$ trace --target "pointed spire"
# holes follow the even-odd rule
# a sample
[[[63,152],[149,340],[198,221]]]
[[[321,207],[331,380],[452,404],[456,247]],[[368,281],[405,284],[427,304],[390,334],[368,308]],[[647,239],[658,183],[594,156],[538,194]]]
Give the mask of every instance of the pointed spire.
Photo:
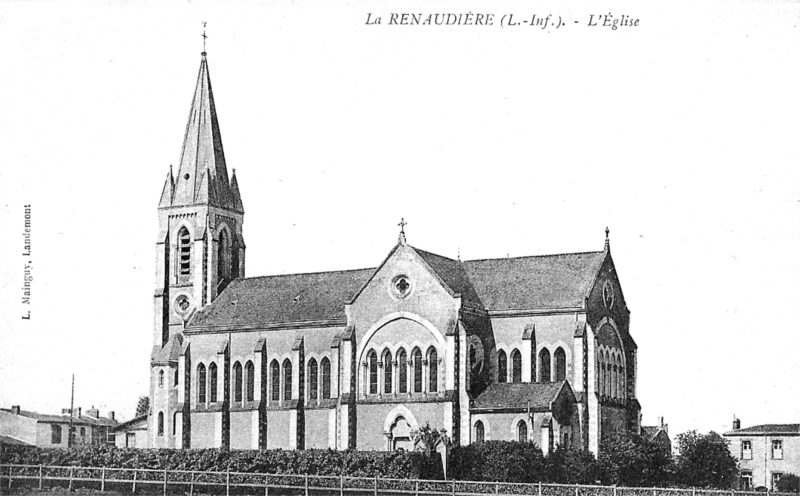
[[[202,52],[198,77],[187,124],[175,186],[172,205],[188,205],[198,203],[205,203],[228,208],[234,208],[233,196],[230,188],[219,126],[210,79],[206,53]]]
[[[171,206],[174,193],[174,178],[172,170],[172,165],[170,165],[170,169],[167,176],[164,187],[163,187],[160,201],[159,202],[159,207],[166,207]]]
[[[607,251],[610,249],[609,236],[610,231],[608,227],[609,226],[606,226],[605,231],[605,239],[604,250]]]
[[[232,197],[234,210],[240,212],[244,212],[243,205],[236,175],[236,171],[235,167],[232,171],[231,188]]]

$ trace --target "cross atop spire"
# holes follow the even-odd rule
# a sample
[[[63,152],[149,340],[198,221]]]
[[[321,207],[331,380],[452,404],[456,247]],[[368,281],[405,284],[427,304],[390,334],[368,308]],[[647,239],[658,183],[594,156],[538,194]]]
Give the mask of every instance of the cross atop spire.
[[[403,219],[405,218],[401,218],[401,222],[397,225],[401,228],[398,240],[400,244],[406,244],[406,240],[404,228],[407,224],[407,222]]]
[[[206,27],[207,22],[205,21],[204,20],[203,25],[204,28],[202,36],[203,40],[203,50],[202,55],[206,55],[206,41],[207,37],[205,29]]]
[[[609,248],[609,235],[610,231],[608,227],[609,226],[606,226],[605,231],[605,244],[604,246],[607,251]]]

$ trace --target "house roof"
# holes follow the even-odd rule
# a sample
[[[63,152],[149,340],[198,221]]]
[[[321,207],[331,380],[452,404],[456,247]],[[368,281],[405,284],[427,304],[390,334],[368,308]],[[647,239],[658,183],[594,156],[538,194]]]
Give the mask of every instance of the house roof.
[[[558,396],[563,388],[569,386],[566,381],[559,382],[537,383],[492,383],[472,402],[471,410],[519,409],[529,407],[533,410],[542,411],[550,410],[551,404]]]
[[[70,423],[70,417],[68,414],[62,415],[57,415],[43,414],[35,412],[20,410],[18,415],[32,419],[38,422],[51,423]],[[72,416],[72,423],[75,425],[87,425],[102,426],[106,425],[110,426],[117,425],[117,421],[104,417],[95,418],[90,416],[81,415],[81,416]],[[13,414],[10,409],[0,409],[0,411],[8,412]]]
[[[0,441],[4,444],[18,445],[27,446],[34,446],[34,445],[6,435],[0,435]]]
[[[800,435],[800,424],[763,424],[727,432],[724,434],[727,436],[750,435],[770,435],[777,434]]]
[[[460,294],[464,301],[489,311],[540,310],[582,307],[606,254],[606,251],[511,258],[459,261],[414,248],[416,252],[448,288],[451,292]],[[195,313],[190,325],[194,328],[214,326],[225,327],[329,321],[345,321],[344,306],[351,302],[372,276],[376,268],[355,270],[267,276],[233,280],[213,303]]]
[[[147,419],[147,414],[141,415],[133,418],[133,419],[117,424],[114,428],[115,431],[124,430],[136,424],[144,422],[146,423]]]

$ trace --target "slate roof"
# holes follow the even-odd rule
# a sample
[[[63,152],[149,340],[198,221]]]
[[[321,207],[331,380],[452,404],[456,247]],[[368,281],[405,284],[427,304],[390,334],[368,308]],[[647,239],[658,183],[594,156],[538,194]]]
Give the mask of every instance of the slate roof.
[[[643,435],[649,439],[653,440],[658,433],[661,429],[659,426],[641,426],[641,430]]]
[[[581,307],[589,291],[604,258],[605,252],[595,252],[478,260],[468,261],[463,264],[471,282],[486,308],[491,311],[564,308]]]
[[[424,260],[452,292],[460,294],[465,302],[489,311],[502,311],[571,308],[582,307],[607,252],[595,252],[467,261],[459,261],[414,248],[415,252]],[[368,281],[377,269],[371,269],[268,276],[234,280],[212,303],[201,310],[192,318],[191,327],[219,326],[224,327],[321,321],[345,321],[344,308]]]
[[[555,400],[563,387],[570,387],[565,380],[560,382],[536,383],[492,383],[473,401],[470,408],[474,410],[513,409],[527,408],[529,403],[532,410],[549,410],[551,402]]]
[[[345,320],[344,307],[372,274],[374,269],[282,275],[237,279],[231,282],[212,304],[197,312],[192,321],[192,326],[222,325],[227,326],[245,325],[254,323],[269,324],[334,320]]]
[[[740,435],[778,434],[785,434],[796,435],[800,434],[800,424],[763,424],[727,432],[724,434],[733,436]]]
[[[34,445],[6,435],[0,435],[0,440],[3,444],[10,445],[35,446]]]
[[[56,423],[66,423],[70,422],[70,415],[58,415],[42,414],[35,412],[21,410],[18,415],[36,420],[37,422]],[[72,423],[75,425],[90,425],[101,426],[105,425],[112,426],[117,425],[117,422],[105,417],[96,418],[83,415],[79,417],[75,415],[72,419]],[[2,411],[11,413],[11,409],[0,409]]]

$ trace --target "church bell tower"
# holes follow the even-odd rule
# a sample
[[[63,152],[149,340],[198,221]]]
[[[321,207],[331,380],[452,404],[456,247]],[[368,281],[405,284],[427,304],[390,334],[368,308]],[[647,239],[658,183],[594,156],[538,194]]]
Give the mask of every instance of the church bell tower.
[[[229,179],[211,85],[206,52],[201,55],[200,68],[186,128],[177,175],[171,165],[162,191],[158,209],[159,227],[156,244],[156,274],[154,334],[154,345],[151,360],[151,417],[150,422],[152,447],[181,447],[181,440],[170,435],[178,430],[170,424],[177,422],[178,394],[178,366],[183,340],[182,330],[195,312],[215,299],[231,280],[244,276],[245,250],[242,229],[244,211],[235,173]]]

